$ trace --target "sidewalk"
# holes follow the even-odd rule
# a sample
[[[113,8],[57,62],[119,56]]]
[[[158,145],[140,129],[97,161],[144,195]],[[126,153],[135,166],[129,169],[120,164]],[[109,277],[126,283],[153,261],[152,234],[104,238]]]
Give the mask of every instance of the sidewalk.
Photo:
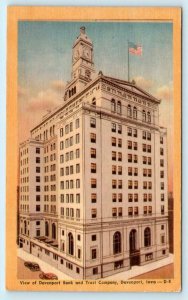
[[[143,266],[133,266],[130,270],[122,272],[107,277],[104,279],[111,280],[126,280],[137,276],[154,270],[170,264],[173,263],[173,255],[171,254],[170,253],[169,257],[163,259]],[[36,257],[24,251],[20,248],[17,251],[19,257],[26,261],[33,261],[39,264],[43,272],[49,272],[53,273],[57,275],[59,280],[72,280],[73,278],[63,273],[57,269],[47,263]]]

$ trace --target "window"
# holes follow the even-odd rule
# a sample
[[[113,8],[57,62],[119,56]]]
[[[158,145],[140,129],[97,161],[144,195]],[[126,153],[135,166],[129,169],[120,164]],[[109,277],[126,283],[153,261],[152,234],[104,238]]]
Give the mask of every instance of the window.
[[[91,188],[96,188],[97,186],[97,180],[93,178],[91,178]]]
[[[116,125],[117,124],[113,123],[111,125],[111,130],[112,132],[116,132]]]
[[[138,163],[138,156],[136,155],[132,156],[134,157],[134,163]]]
[[[151,133],[149,132],[147,132],[147,140],[151,141]]]
[[[148,157],[148,165],[151,165],[151,157]]]
[[[117,138],[113,137],[112,136],[111,141],[112,146],[116,146],[116,139]]]
[[[137,137],[137,129],[133,129],[133,137]]]
[[[122,213],[123,215],[122,211],[122,207],[119,207],[118,210],[118,217],[122,217]]]
[[[76,188],[80,188],[80,179],[76,179]]]
[[[69,132],[69,125],[66,125],[65,128],[65,133],[68,134]]]
[[[142,112],[142,121],[145,122],[146,122],[146,113],[144,109]]]
[[[128,145],[128,149],[132,149],[132,141],[127,141]]]
[[[36,173],[40,173],[40,167],[36,167]]]
[[[138,149],[138,145],[137,142],[133,142],[133,149],[136,150]]]
[[[164,178],[164,171],[160,171],[160,178]]]
[[[143,164],[147,164],[147,157],[145,156],[143,156]]]
[[[36,205],[36,211],[39,212],[40,212],[40,205]]]
[[[76,209],[76,217],[78,221],[80,218],[80,209]]]
[[[64,163],[64,155],[60,155],[60,163]]]
[[[98,267],[94,267],[96,268],[93,268],[93,275],[97,275],[98,273]]]
[[[122,202],[122,193],[119,193],[118,196],[118,201],[121,202]]]
[[[112,188],[115,189],[117,185],[117,181],[113,179],[112,182]]]
[[[80,156],[80,149],[76,149],[76,158],[79,158]]]
[[[76,143],[77,145],[80,141],[80,135],[78,134],[76,134]]]
[[[148,214],[151,215],[152,215],[152,206],[149,206],[148,209]]]
[[[135,206],[134,209],[134,216],[138,216],[139,212],[139,210],[137,206]]]
[[[97,209],[93,208],[95,209],[91,209],[91,215],[92,219],[97,217]]]
[[[151,122],[151,113],[149,111],[147,114],[147,120],[150,124]]]
[[[64,148],[64,142],[62,140],[60,143],[60,150],[63,150]]]
[[[36,195],[36,201],[40,201],[40,195]]]
[[[121,114],[121,102],[119,100],[117,103],[117,113],[120,114]]]
[[[133,207],[128,207],[128,215],[129,217],[133,216]]]
[[[138,202],[138,194],[134,194],[134,202]]]
[[[91,163],[91,173],[96,173],[96,163]]]
[[[160,148],[160,155],[164,155],[164,149],[162,148]]]
[[[128,167],[128,175],[131,176],[132,174],[132,167]]]
[[[74,241],[72,233],[69,232],[68,237],[68,252],[70,255],[74,255]]]
[[[116,174],[116,165],[112,165],[112,174]]]
[[[111,102],[111,112],[115,112],[116,110],[116,104],[114,99],[112,99]]]
[[[132,202],[133,200],[133,194],[128,194],[128,202]]]
[[[80,164],[76,164],[76,173],[80,173]],[[72,167],[73,167],[73,166],[72,165]]]
[[[40,182],[40,176],[36,176],[36,182]]]
[[[92,143],[96,143],[96,134],[94,133],[90,133],[90,142]]]
[[[40,148],[36,148],[36,154],[40,154]]]
[[[165,234],[161,235],[161,244],[164,244],[165,242],[165,235],[163,235]]]
[[[148,182],[148,189],[152,189],[152,182]]]
[[[165,213],[165,209],[164,205],[161,205],[161,214],[164,215]]]
[[[97,257],[97,249],[95,248],[91,250],[91,257],[92,259],[96,259]]]
[[[132,189],[133,183],[132,185],[132,180],[129,180],[128,183],[128,189]]]
[[[122,180],[118,180],[118,188],[121,189],[122,189]]]
[[[122,132],[122,126],[120,125],[118,125],[118,133],[121,134]]]
[[[90,127],[95,128],[96,128],[96,119],[94,118],[90,118]]]
[[[153,259],[153,253],[149,253],[145,254],[145,261],[149,261]]]
[[[147,206],[144,206],[143,209],[143,214],[146,215],[147,215]]]
[[[147,145],[147,152],[150,153],[151,153],[151,145]]]
[[[120,147],[121,149],[122,145],[122,139],[118,139],[118,147]]]
[[[76,203],[80,203],[80,194],[76,194]]]
[[[118,175],[122,175],[122,166],[118,166]]]
[[[97,236],[96,235],[92,235],[91,238],[92,241],[96,241],[97,240]]]
[[[76,129],[79,128],[80,125],[79,122],[81,120],[77,119],[76,119],[75,124]]]
[[[91,158],[96,158],[96,149],[92,148],[91,149],[90,154],[91,152]]]
[[[134,189],[138,189],[138,181],[134,181]]]
[[[132,162],[132,154],[128,154],[128,162]]]
[[[80,241],[81,239],[81,237],[79,233],[77,236],[77,240]]]
[[[146,144],[142,144],[142,151],[145,152],[146,152]]]
[[[132,128],[128,127],[127,130],[127,134],[128,136],[132,136]]]
[[[161,194],[161,201],[164,201],[165,197],[164,198],[164,194]]]
[[[147,170],[148,176],[148,177],[152,177],[152,170],[150,169]]]
[[[160,144],[163,144],[163,136],[160,136]]]
[[[137,108],[135,106],[133,109],[133,118],[136,119],[137,119]]]
[[[96,203],[97,199],[97,197],[96,193],[92,193],[91,196],[91,203]]]
[[[128,105],[127,108],[127,115],[128,117],[132,117],[132,110],[131,105]]]
[[[118,152],[118,161],[122,161],[122,153],[120,152]]]
[[[160,166],[163,167],[164,167],[164,160],[162,159],[160,159]]]
[[[40,186],[36,186],[36,192],[40,192]]]
[[[143,169],[143,176],[146,177],[147,175],[147,169]]]
[[[143,131],[142,134],[142,138],[145,139],[146,139],[146,131]]]
[[[121,253],[121,233],[118,231],[114,233],[113,238],[113,251],[114,255],[120,253]]]
[[[116,161],[116,152],[114,151],[112,151],[112,160],[115,161]]]

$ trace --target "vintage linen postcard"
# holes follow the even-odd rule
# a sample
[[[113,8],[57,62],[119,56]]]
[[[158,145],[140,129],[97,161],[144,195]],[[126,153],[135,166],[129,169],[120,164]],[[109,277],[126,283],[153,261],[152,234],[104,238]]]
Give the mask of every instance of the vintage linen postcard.
[[[181,83],[181,8],[173,8],[79,7],[8,7],[7,111],[7,213],[6,276],[7,288],[11,290],[73,291],[181,291]]]

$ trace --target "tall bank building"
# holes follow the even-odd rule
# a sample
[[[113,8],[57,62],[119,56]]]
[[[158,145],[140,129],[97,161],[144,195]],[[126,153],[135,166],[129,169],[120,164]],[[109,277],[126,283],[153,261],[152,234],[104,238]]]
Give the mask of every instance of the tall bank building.
[[[159,109],[160,101],[134,83],[104,75],[102,71],[96,72],[93,57],[93,45],[91,40],[87,35],[84,27],[80,27],[80,33],[72,46],[72,65],[71,80],[66,86],[61,106],[45,115],[35,128],[31,130],[30,138],[19,146],[19,247],[45,261],[61,271],[76,279],[99,279],[120,272],[128,270],[135,265],[141,266],[165,258],[169,254],[168,231],[168,193],[167,170],[167,132],[159,123]]]

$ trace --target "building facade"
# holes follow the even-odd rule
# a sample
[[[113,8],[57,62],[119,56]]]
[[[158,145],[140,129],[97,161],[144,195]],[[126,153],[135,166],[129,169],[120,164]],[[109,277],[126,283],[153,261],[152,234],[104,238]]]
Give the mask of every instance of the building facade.
[[[20,161],[19,192],[19,246],[76,279],[96,279],[106,277],[115,273],[130,269],[133,265],[143,265],[163,258],[169,255],[168,230],[168,193],[167,170],[167,133],[165,128],[159,126],[159,109],[160,101],[133,83],[103,75],[101,71],[97,74],[94,67],[93,54],[93,44],[86,34],[85,28],[81,26],[80,33],[73,45],[72,54],[72,67],[71,80],[66,87],[62,106],[47,114],[31,132],[31,137],[25,142],[20,145],[19,155]]]

